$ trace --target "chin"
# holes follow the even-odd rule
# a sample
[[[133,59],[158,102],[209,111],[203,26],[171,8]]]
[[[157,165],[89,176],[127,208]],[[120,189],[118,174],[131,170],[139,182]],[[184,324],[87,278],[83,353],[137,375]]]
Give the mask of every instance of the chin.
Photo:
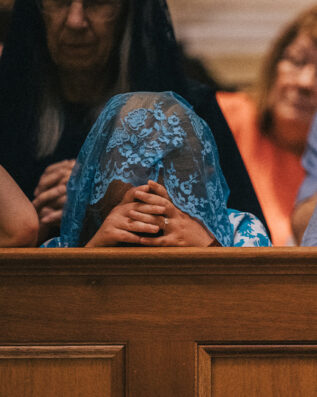
[[[90,70],[94,70],[96,63],[99,63],[95,53],[93,52],[91,48],[87,49],[82,49],[65,51],[67,49],[63,49],[59,51],[54,51],[52,57],[54,62],[60,69],[70,71],[72,70],[77,71],[83,70],[84,71]]]
[[[303,153],[305,149],[306,145],[306,139],[304,140],[298,140],[294,139],[296,140],[291,140],[287,141],[287,146],[289,151],[299,156],[301,156]]]
[[[279,110],[277,113],[281,119],[288,123],[294,123],[294,125],[301,125],[305,126],[310,123],[315,113],[310,110],[312,109],[307,109],[301,108],[294,106],[286,105],[284,106],[280,106]]]
[[[310,125],[314,115],[314,113],[302,111],[303,110],[295,110],[293,113],[292,117],[290,118],[290,122],[294,123],[294,124],[299,126],[302,125],[302,128],[305,129],[309,128]]]
[[[60,69],[70,72],[87,72],[92,71],[96,69],[96,66],[94,62],[90,62],[85,59],[81,58],[76,58],[78,59],[69,59],[58,63]]]

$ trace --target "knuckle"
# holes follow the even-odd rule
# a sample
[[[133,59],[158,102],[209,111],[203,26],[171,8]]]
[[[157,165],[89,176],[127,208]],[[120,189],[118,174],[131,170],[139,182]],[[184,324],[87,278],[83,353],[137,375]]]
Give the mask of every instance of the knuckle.
[[[65,195],[66,196],[62,196],[58,201],[59,206],[62,207],[63,207],[67,200],[67,196]]]
[[[174,206],[168,199],[165,204],[165,206],[166,210],[171,211],[174,207]]]
[[[57,172],[57,174],[56,174],[59,178],[59,179],[63,178],[65,174],[65,170],[62,168],[60,168]]]
[[[61,184],[57,186],[56,191],[58,194],[65,194],[66,188],[65,184]]]
[[[126,222],[123,226],[125,230],[130,231],[132,231],[134,228],[132,223]]]
[[[39,202],[38,198],[37,198],[33,200],[32,203],[35,208],[37,208],[39,204]]]
[[[42,190],[45,185],[45,180],[46,178],[42,175],[38,183],[37,188],[37,189]]]
[[[124,241],[126,238],[126,233],[122,230],[117,230],[116,234],[115,232],[116,238],[119,241]]]
[[[43,173],[44,176],[47,172],[48,174],[54,166],[55,165],[48,165],[50,166],[46,167]]]

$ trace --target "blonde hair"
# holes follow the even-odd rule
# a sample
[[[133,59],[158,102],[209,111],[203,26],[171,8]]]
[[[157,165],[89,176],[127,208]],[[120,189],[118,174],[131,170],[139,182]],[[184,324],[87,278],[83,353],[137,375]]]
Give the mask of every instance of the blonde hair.
[[[300,34],[305,33],[317,46],[317,5],[316,5],[301,13],[297,18],[287,25],[285,29],[281,33],[276,40],[266,58],[262,67],[261,75],[258,86],[257,95],[257,106],[259,127],[262,133],[269,134],[273,122],[272,115],[272,111],[269,104],[269,97],[276,78],[277,65],[284,55],[286,49],[296,38]]]

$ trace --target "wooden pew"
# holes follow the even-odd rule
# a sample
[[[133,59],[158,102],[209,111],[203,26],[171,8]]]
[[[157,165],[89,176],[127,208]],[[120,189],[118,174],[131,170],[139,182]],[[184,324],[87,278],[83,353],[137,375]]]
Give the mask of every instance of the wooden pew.
[[[152,248],[111,248],[107,249],[0,249],[0,397],[7,397],[193,397],[226,397],[317,396],[317,249],[291,248],[236,249],[214,248],[203,249],[183,248],[156,249]]]

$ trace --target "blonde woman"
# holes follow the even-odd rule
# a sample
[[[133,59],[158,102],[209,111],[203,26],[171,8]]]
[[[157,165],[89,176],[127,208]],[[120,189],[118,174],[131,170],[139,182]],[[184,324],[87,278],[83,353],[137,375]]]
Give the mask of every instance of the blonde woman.
[[[244,93],[218,93],[217,98],[224,114],[234,135],[257,195],[272,236],[273,245],[287,245],[292,244],[291,214],[299,187],[303,181],[304,173],[301,163],[301,157],[306,145],[307,137],[314,114],[317,108],[317,5],[297,17],[293,22],[288,25],[275,42],[263,66],[263,71],[256,99]]]

